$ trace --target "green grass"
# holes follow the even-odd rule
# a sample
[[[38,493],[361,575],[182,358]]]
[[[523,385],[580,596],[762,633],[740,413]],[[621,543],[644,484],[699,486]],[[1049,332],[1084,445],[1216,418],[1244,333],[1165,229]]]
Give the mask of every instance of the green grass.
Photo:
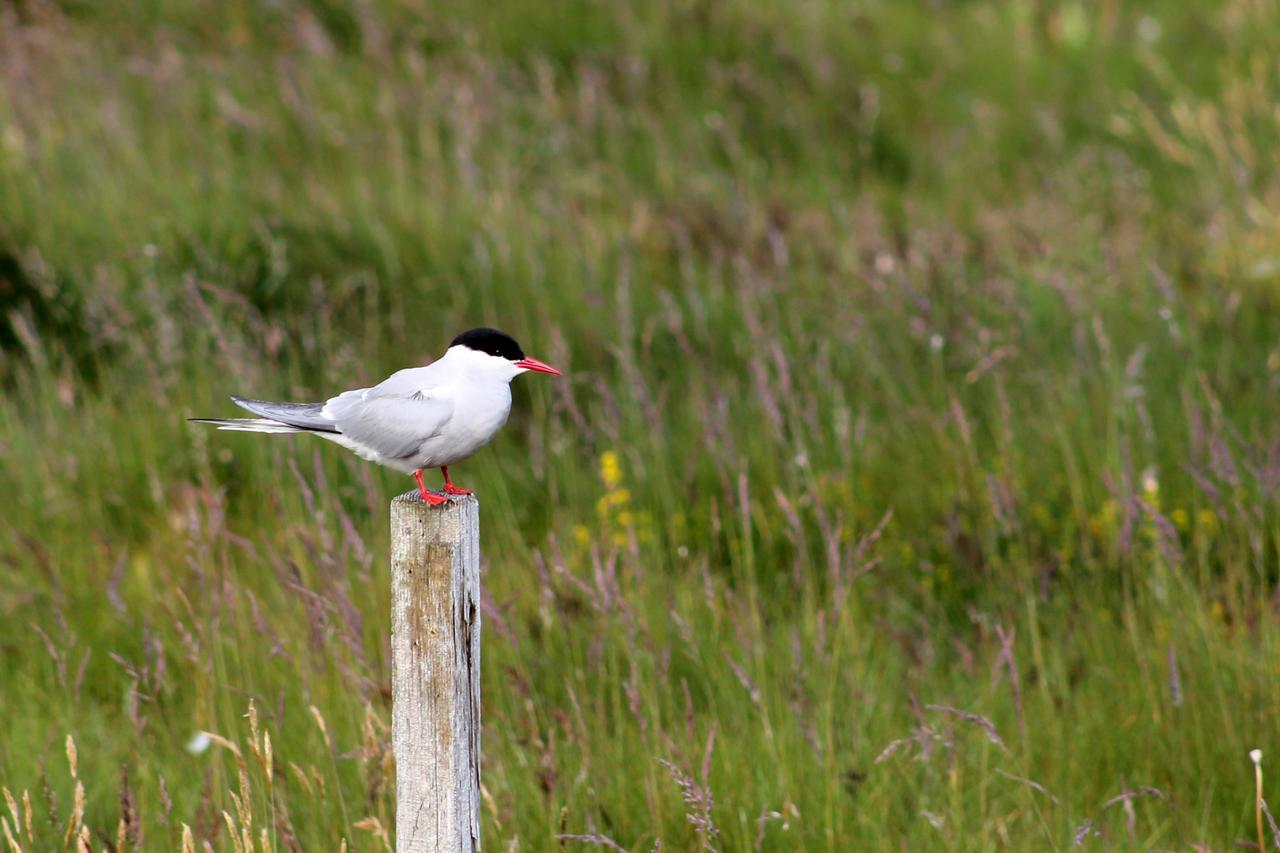
[[[0,780],[15,800],[0,813],[21,850],[54,850],[85,828],[92,848],[181,849],[185,824],[194,845],[234,851],[230,823],[267,850],[381,850],[394,813],[389,734],[387,501],[412,483],[312,440],[211,433],[183,418],[232,413],[227,393],[310,400],[434,357],[459,329],[495,324],[568,375],[518,380],[512,422],[490,448],[452,473],[482,498],[485,558],[483,839],[493,849],[912,849],[1229,847],[1255,837],[1251,748],[1279,756],[1280,535],[1280,297],[1280,16],[1269,3],[772,3],[723,0],[648,3],[130,2],[17,3],[0,14]],[[200,730],[226,737],[231,748],[186,749]]]

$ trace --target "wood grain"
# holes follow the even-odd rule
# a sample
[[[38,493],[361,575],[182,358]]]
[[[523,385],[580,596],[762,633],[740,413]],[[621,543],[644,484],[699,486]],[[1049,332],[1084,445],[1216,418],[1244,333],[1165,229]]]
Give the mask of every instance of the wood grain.
[[[396,758],[396,832],[398,853],[473,851],[479,849],[480,687],[480,584],[479,503],[473,496],[457,497],[438,507],[429,506],[415,491],[395,498],[391,504],[393,750]]]

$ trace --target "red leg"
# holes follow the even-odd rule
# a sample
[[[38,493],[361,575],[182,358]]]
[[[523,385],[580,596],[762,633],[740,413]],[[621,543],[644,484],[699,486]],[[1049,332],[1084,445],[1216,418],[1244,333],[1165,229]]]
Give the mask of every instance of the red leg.
[[[447,466],[442,466],[441,470],[444,476],[445,482],[444,490],[446,494],[453,495],[470,495],[474,493],[470,490],[464,489],[455,486],[451,481],[448,471]]]
[[[420,494],[423,500],[433,507],[447,502],[448,498],[429,492],[426,488],[423,482],[421,470],[416,470],[414,475],[420,490]]]

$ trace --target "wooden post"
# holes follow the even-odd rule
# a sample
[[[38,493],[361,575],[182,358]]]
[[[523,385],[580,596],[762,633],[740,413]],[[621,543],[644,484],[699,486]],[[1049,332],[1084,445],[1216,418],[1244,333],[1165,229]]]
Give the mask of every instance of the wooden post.
[[[455,497],[447,504],[432,508],[414,491],[395,498],[391,504],[393,750],[396,763],[396,833],[398,853],[471,853],[479,848],[480,696],[480,582],[479,503],[473,496]]]

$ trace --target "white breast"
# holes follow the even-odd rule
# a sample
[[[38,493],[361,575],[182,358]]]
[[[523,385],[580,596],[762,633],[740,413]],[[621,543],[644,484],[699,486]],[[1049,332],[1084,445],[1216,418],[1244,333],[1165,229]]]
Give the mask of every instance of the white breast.
[[[484,383],[460,389],[454,399],[455,407],[454,413],[447,426],[437,435],[425,440],[415,463],[418,467],[429,468],[455,464],[469,457],[487,444],[507,421],[511,408],[511,393],[507,383]]]

